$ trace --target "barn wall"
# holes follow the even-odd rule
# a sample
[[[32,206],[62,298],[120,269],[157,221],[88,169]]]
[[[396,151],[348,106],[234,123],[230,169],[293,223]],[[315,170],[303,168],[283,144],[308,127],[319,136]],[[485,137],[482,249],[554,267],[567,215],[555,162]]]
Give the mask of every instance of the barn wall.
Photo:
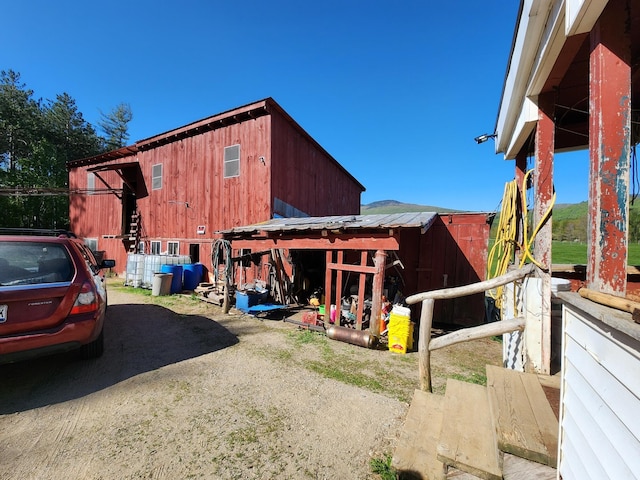
[[[139,152],[108,161],[85,162],[85,166],[70,168],[70,189],[84,189],[87,185],[87,169],[97,165],[138,161],[148,193],[146,197],[137,199],[143,242],[148,253],[151,240],[161,241],[161,252],[167,252],[167,241],[179,241],[180,254],[188,255],[190,243],[199,245],[200,261],[210,267],[211,246],[216,231],[269,220],[275,214],[273,202],[276,198],[296,209],[315,215],[359,213],[361,186],[316,143],[297,128],[295,124],[271,99],[255,106],[267,105],[272,113],[238,121],[233,112],[216,116],[217,128],[189,136],[189,126],[136,143]],[[82,236],[97,239],[98,248],[117,261],[116,272],[123,273],[126,267],[127,247],[121,238],[104,238],[122,235],[123,209],[121,200],[111,195],[74,195],[71,200],[70,217],[72,229]],[[224,147],[240,144],[240,176],[233,178],[223,178]],[[162,189],[152,190],[152,166],[163,164]],[[115,171],[100,172],[112,188],[122,188],[123,182]],[[197,228],[205,225],[205,235],[198,235]],[[272,146],[272,135],[277,138],[277,146]],[[96,189],[104,187],[96,178]],[[175,140],[168,137],[175,132]],[[248,110],[249,106],[236,110]]]
[[[122,233],[122,201],[112,193],[97,193],[92,195],[88,194],[75,194],[70,197],[70,226],[72,231],[80,237],[96,240],[97,250],[105,251],[105,257],[117,260],[115,272],[124,272],[126,265],[126,249],[121,238]],[[69,186],[71,191],[78,189],[82,191],[88,188],[88,174],[87,169],[93,166],[69,169]],[[123,181],[114,171],[107,171],[99,174],[112,188],[121,189]],[[96,177],[94,188],[98,191],[107,187]],[[120,163],[135,161],[135,156],[128,156],[121,159]]]
[[[292,125],[291,121],[276,111],[271,116],[273,139],[271,152],[273,165],[272,189],[274,198],[278,198],[310,216],[360,214],[360,196],[363,188],[333,159],[308,137]]]
[[[269,187],[265,180],[269,178],[270,164],[266,161],[269,148],[269,125],[268,116],[252,120],[246,121],[179,140],[138,153],[138,159],[144,175],[148,180],[149,196],[139,201],[139,206],[147,236],[158,238],[195,238],[198,225],[205,225],[209,236],[215,231],[271,219]],[[224,147],[240,144],[240,176],[232,178],[223,178]],[[150,183],[152,168],[156,164],[163,164],[163,184],[160,190],[151,190]],[[265,162],[260,161],[259,157],[265,157]]]
[[[257,118],[175,141],[140,152],[136,155],[105,164],[138,160],[149,195],[136,201],[140,216],[143,240],[148,253],[151,240],[161,241],[161,252],[167,251],[167,241],[179,241],[180,254],[188,255],[190,244],[200,244],[200,261],[209,267],[214,231],[271,219],[270,193],[268,180],[271,166],[269,159],[269,116]],[[98,238],[98,248],[106,250],[109,257],[118,260],[116,271],[123,272],[126,265],[127,250],[121,239],[115,240],[104,239],[103,235],[122,235],[122,202],[114,194],[108,195],[76,195],[71,199],[71,226],[79,235]],[[240,143],[240,176],[232,178],[223,178],[224,147]],[[86,188],[87,169],[91,167],[75,168],[70,171],[71,188]],[[152,190],[152,167],[157,164],[163,164],[162,189]],[[116,172],[108,171],[99,173],[113,188],[122,188],[122,181]],[[197,235],[197,227],[205,225],[205,235]],[[96,188],[102,188],[100,182],[96,178]]]
[[[401,245],[400,256],[405,264],[404,277],[406,296],[421,292],[472,284],[484,280],[486,276],[487,251],[490,226],[487,222],[487,215],[483,213],[477,214],[441,214],[424,235],[414,230],[405,230],[401,232]],[[479,294],[457,299],[435,301],[433,322],[466,326],[484,323],[484,295]],[[416,306],[416,317],[420,306]]]

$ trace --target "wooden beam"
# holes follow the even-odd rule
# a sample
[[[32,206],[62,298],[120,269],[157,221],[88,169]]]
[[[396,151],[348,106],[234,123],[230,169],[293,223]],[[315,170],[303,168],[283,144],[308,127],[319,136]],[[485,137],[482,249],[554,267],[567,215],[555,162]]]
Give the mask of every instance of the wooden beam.
[[[301,249],[330,250],[399,250],[399,240],[395,237],[390,237],[386,235],[376,236],[358,236],[347,234],[342,235],[325,237],[289,238],[264,238],[242,239],[232,239],[231,242],[234,249],[270,250],[276,248],[288,249],[292,250]]]
[[[331,263],[326,266],[327,269],[343,271],[347,271],[356,273],[369,274],[375,274],[377,270],[376,267],[368,266],[357,265],[336,263]]]
[[[370,330],[374,336],[380,336],[380,322],[382,306],[382,297],[386,267],[386,253],[382,250],[377,250],[374,258],[375,270],[372,288],[372,302],[370,324]]]
[[[523,278],[532,273],[535,269],[534,264],[528,264],[519,269],[510,271],[503,275],[484,281],[465,286],[448,288],[420,293],[412,295],[406,298],[407,304],[415,304],[427,299],[445,299],[456,298],[484,292]]]
[[[515,318],[463,329],[432,339],[429,345],[429,350],[431,351],[468,341],[500,335],[511,332],[524,330],[525,324],[524,316]]]
[[[357,309],[356,330],[362,330],[364,307],[364,296],[366,285],[366,276],[364,272],[359,273],[358,303],[357,305]],[[368,253],[365,249],[361,253],[361,267],[366,267],[368,258]]]
[[[323,322],[326,329],[330,326],[330,312],[332,285],[332,277],[333,273],[331,269],[327,268],[325,270],[325,314],[323,320]],[[325,253],[327,266],[332,260],[333,251],[327,250]],[[335,324],[339,326],[339,320]],[[339,292],[335,294],[339,297]]]

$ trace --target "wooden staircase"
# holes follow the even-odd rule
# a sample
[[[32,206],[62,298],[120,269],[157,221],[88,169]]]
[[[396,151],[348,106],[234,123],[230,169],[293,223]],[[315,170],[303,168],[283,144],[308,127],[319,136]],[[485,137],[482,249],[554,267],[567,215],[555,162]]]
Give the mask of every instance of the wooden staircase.
[[[444,396],[416,390],[392,462],[401,479],[443,480],[453,478],[457,480],[471,480],[475,479],[498,480],[556,479],[558,435],[558,418],[548,398],[557,398],[559,393],[559,378],[538,376],[487,365],[487,387],[448,379]]]

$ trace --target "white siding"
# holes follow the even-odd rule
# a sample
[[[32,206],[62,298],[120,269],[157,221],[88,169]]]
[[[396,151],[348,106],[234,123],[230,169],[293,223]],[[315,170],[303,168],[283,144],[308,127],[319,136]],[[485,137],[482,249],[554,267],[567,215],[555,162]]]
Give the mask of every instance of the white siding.
[[[573,305],[565,304],[563,311],[563,377],[561,406],[559,472],[563,480],[640,479],[640,385],[640,341],[628,335],[598,319],[607,319],[600,313],[595,316]]]

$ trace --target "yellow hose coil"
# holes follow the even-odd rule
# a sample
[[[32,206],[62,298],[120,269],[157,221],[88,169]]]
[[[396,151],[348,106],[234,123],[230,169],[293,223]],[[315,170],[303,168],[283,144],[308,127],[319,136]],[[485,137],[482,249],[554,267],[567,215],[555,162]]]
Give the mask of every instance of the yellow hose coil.
[[[540,268],[544,268],[533,256],[531,249],[534,243],[535,237],[550,215],[556,198],[555,191],[549,207],[529,238],[528,229],[528,209],[525,192],[528,179],[533,170],[529,170],[523,178],[521,211],[523,212],[523,244],[517,243],[518,222],[518,186],[516,180],[506,183],[502,202],[502,206],[494,244],[489,253],[487,263],[487,279],[495,278],[506,273],[509,265],[514,261],[516,248],[521,251],[520,268],[529,260]],[[496,307],[501,308],[503,287],[501,286],[487,293],[495,300]]]

